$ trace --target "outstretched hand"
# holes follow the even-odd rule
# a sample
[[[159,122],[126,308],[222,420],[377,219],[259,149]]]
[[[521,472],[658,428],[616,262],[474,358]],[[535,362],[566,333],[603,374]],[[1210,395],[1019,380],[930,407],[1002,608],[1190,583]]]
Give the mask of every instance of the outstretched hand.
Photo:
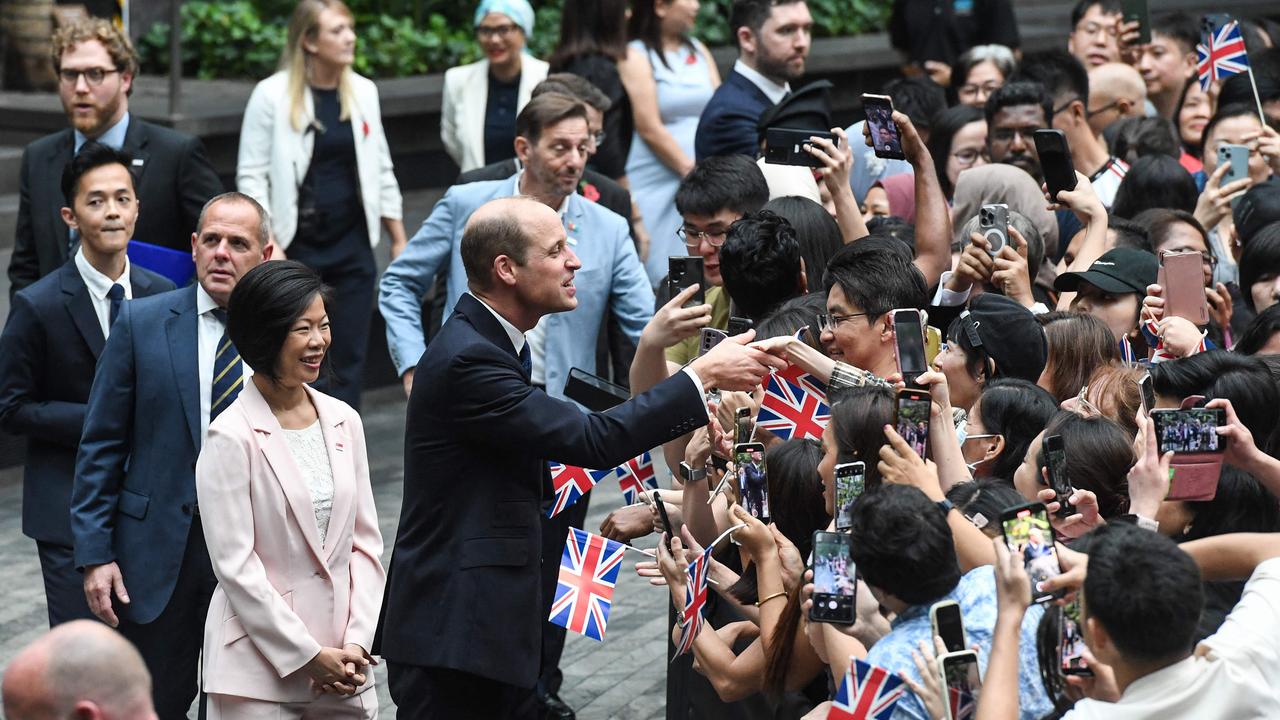
[[[758,347],[749,345],[754,336],[754,330],[749,330],[744,333],[729,338],[716,345],[712,350],[693,361],[690,366],[702,381],[704,388],[714,387],[723,390],[750,392],[773,370],[784,370],[787,364],[785,360]]]

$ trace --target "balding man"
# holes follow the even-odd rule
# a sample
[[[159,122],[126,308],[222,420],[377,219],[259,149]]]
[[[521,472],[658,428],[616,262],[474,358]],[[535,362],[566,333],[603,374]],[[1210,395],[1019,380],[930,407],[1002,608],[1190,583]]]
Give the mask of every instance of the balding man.
[[[1147,97],[1145,82],[1139,72],[1132,65],[1116,62],[1099,65],[1088,70],[1089,97],[1088,102],[1088,122],[1095,135],[1101,136],[1106,126],[1125,118],[1143,116]]]
[[[377,651],[387,659],[390,692],[404,718],[510,718],[522,711],[539,674],[541,627],[548,620],[541,590],[542,501],[549,499],[549,460],[587,468],[610,468],[708,423],[703,387],[750,391],[779,359],[746,344],[750,333],[724,341],[667,380],[605,413],[589,413],[532,385],[528,334],[544,316],[572,311],[578,304],[575,276],[582,267],[558,214],[539,200],[516,196],[491,201],[477,208],[466,224],[459,247],[469,290],[459,297],[452,314],[418,362],[407,411],[403,505],[391,565]]]
[[[156,716],[151,699],[151,678],[138,651],[119,634],[100,623],[86,620],[78,620],[61,625],[42,636],[23,649],[10,663],[4,675],[2,691],[4,716],[11,720],[61,720],[72,718],[115,720],[154,720]]]

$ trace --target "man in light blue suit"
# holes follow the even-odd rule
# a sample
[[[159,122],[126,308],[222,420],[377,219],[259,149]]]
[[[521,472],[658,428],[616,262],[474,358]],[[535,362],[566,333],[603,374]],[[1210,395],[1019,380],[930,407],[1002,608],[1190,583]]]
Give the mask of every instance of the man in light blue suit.
[[[70,520],[76,566],[84,571],[84,593],[94,614],[119,630],[140,651],[153,678],[153,700],[160,719],[185,718],[198,689],[198,669],[206,615],[216,581],[205,544],[195,486],[195,464],[210,422],[233,402],[245,377],[251,373],[225,335],[225,305],[239,277],[271,256],[268,215],[254,199],[239,193],[225,193],[210,200],[202,210],[192,242],[197,284],[123,304],[106,341],[90,393],[75,468]]]
[[[454,186],[445,194],[402,253],[385,272],[380,287],[379,307],[386,322],[389,352],[408,392],[412,383],[414,369],[426,346],[421,316],[422,301],[438,273],[447,266],[447,296],[443,317],[449,317],[459,296],[466,290],[466,277],[459,249],[463,228],[474,210],[490,200],[518,195],[532,196],[561,214],[571,248],[583,262],[574,280],[579,306],[572,312],[546,316],[530,334],[533,384],[543,386],[552,397],[561,397],[571,367],[595,373],[597,336],[607,309],[611,307],[628,335],[636,342],[654,309],[654,295],[631,240],[627,220],[575,193],[592,146],[585,106],[579,100],[549,92],[530,101],[517,117],[515,149],[523,170],[512,178]],[[511,259],[519,267],[525,259]]]

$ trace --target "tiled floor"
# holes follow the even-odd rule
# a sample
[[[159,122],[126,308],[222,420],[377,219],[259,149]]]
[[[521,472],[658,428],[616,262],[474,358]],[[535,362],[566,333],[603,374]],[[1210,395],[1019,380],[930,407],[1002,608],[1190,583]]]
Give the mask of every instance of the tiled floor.
[[[666,662],[665,658],[666,592],[633,575],[635,554],[626,561],[619,579],[605,642],[601,643],[570,633],[561,667],[565,675],[562,698],[577,710],[580,720],[644,720],[664,717]],[[5,667],[18,650],[47,628],[43,589],[34,542],[21,534],[21,467],[0,471],[0,581],[0,668]],[[392,545],[401,502],[404,400],[398,388],[387,388],[365,394],[363,416],[379,518],[388,553]],[[622,503],[616,488],[601,485],[593,501],[586,529],[595,531],[608,512]],[[382,718],[395,718],[394,707],[385,691],[385,670],[377,670]],[[650,539],[636,543],[647,548],[655,543]]]

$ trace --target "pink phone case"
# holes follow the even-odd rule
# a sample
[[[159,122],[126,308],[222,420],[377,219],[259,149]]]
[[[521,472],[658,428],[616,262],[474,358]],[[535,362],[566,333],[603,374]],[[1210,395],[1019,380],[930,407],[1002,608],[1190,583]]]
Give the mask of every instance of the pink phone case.
[[[1191,251],[1176,253],[1168,253],[1163,256],[1158,281],[1162,287],[1165,300],[1165,316],[1183,317],[1197,325],[1206,325],[1209,321],[1207,298],[1204,293],[1204,283],[1203,260],[1199,253]]]
[[[1171,468],[1170,488],[1166,500],[1198,501],[1211,500],[1216,496],[1216,491],[1220,476],[1222,461],[1222,452],[1216,453],[1192,453],[1175,455]],[[1203,400],[1203,396],[1196,395],[1183,399],[1182,409],[1190,409]]]

